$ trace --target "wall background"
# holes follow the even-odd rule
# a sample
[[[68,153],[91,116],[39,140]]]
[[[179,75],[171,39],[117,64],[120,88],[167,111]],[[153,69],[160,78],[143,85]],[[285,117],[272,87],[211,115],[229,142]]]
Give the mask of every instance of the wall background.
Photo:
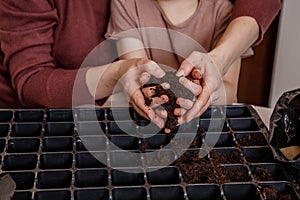
[[[282,9],[280,14],[279,23],[274,61],[271,84],[269,102],[269,107],[273,107],[283,92],[295,89],[300,88],[300,11],[300,0],[284,0]]]

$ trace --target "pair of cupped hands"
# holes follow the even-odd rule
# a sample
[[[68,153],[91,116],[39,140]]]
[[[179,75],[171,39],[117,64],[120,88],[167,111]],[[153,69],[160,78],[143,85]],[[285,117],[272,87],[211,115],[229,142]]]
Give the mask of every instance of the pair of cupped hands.
[[[193,100],[182,98],[177,98],[176,102],[181,108],[174,108],[174,115],[177,116],[178,121],[178,125],[188,122],[197,117],[201,116],[209,106],[217,102],[220,96],[220,92],[219,91],[222,86],[222,79],[219,68],[210,55],[206,53],[197,52],[193,52],[189,57],[182,62],[175,75],[179,78],[179,83],[192,92],[195,97]],[[167,114],[166,110],[156,109],[163,104],[169,101],[168,96],[164,95],[157,97],[153,97],[154,88],[148,87],[142,88],[141,86],[148,82],[151,76],[158,78],[164,77],[166,73],[158,64],[150,60],[144,59],[139,59],[135,61],[134,67],[131,66],[124,74],[121,80],[124,89],[128,96],[130,96],[129,101],[136,111],[142,116],[156,124],[159,128],[164,128],[165,121],[163,120],[167,118]],[[151,103],[148,107],[145,103],[145,98],[151,98]],[[162,87],[166,89],[170,87],[167,83],[162,83]],[[165,133],[170,132],[170,130],[165,129]]]

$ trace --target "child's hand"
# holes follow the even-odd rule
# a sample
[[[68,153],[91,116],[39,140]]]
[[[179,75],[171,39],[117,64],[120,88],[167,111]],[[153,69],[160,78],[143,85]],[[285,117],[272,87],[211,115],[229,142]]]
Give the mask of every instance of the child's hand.
[[[143,84],[149,80],[150,76],[155,76],[153,77],[159,78],[164,77],[165,73],[155,62],[145,59],[139,59],[137,60],[133,59],[131,60],[125,60],[126,64],[119,70],[119,75],[115,78],[120,81],[126,94],[128,95],[129,101],[136,111],[142,116],[150,120],[158,126],[158,127],[163,128],[164,126],[164,122],[163,118],[159,115],[155,113],[154,108],[158,105],[162,104],[168,100],[167,98],[162,98],[158,97],[152,98],[151,104],[147,105],[145,101],[144,95],[151,99],[151,90],[143,91],[140,89]],[[132,60],[134,62],[128,65]]]
[[[212,58],[208,54],[199,52],[193,52],[187,59],[183,61],[177,73],[177,76],[182,76],[179,81],[194,94],[197,98],[194,102],[186,100],[180,99],[178,100],[181,107],[185,108],[187,110],[181,110],[176,112],[183,114],[180,118],[180,123],[188,122],[194,118],[199,116],[204,113],[207,108],[225,94],[223,87],[222,78],[219,69]],[[190,79],[186,78],[190,76]]]

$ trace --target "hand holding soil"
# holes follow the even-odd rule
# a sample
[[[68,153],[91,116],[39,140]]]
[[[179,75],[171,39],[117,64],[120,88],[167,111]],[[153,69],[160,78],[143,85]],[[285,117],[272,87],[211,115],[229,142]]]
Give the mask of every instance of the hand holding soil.
[[[167,113],[165,124],[165,128],[170,130],[172,132],[176,131],[178,123],[178,116],[174,114],[174,109],[181,107],[177,102],[177,98],[183,98],[191,100],[195,97],[188,89],[186,89],[183,85],[179,83],[179,79],[176,75],[176,72],[167,72],[165,76],[160,79],[153,77],[150,78],[148,82],[144,84],[141,88],[145,99],[145,104],[148,106],[158,106],[156,105],[152,105],[152,99],[156,97],[160,97],[163,99],[167,98],[169,101],[162,103],[159,107],[155,108],[157,112],[162,107]],[[163,87],[167,85],[168,87]]]

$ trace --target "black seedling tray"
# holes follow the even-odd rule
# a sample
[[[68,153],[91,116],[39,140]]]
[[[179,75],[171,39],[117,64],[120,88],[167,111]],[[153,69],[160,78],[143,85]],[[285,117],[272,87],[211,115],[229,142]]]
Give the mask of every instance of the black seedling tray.
[[[0,110],[0,176],[9,173],[16,183],[16,191],[12,200],[155,200],[238,200],[242,199],[257,200],[266,199],[267,189],[271,188],[281,195],[290,195],[291,199],[295,200],[299,199],[298,183],[274,157],[267,140],[268,131],[257,113],[251,106],[244,105],[236,106],[212,106],[198,119],[179,127],[177,131],[171,134],[166,134],[156,126],[140,116],[131,108],[99,108],[95,109],[87,108],[65,109],[6,109]]]

